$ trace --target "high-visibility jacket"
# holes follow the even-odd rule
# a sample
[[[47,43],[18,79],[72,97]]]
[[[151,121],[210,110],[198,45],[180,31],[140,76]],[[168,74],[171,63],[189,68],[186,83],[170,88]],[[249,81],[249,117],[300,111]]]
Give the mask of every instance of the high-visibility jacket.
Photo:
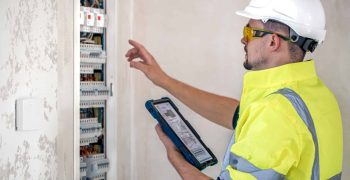
[[[311,60],[303,62],[289,64],[265,70],[249,72],[244,76],[244,85],[239,110],[239,116],[236,129],[229,145],[224,159],[222,171],[218,179],[230,179],[239,180],[262,179],[270,180],[279,179],[307,180],[312,179],[340,179],[342,168],[343,146],[343,138],[341,114],[335,97],[317,76],[314,67],[314,62]]]

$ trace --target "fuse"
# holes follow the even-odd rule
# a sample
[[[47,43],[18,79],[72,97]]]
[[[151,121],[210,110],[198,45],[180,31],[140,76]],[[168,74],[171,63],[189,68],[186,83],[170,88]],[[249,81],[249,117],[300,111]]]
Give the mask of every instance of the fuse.
[[[94,155],[89,155],[87,159],[86,160],[88,168],[87,171],[87,176],[90,177],[94,177],[104,173],[108,171],[109,166],[109,162],[107,158],[106,160],[104,154],[96,154]]]
[[[82,177],[86,176],[87,168],[87,166],[86,162],[83,161],[83,157],[80,157],[80,177]]]
[[[94,26],[95,24],[95,15],[96,14],[89,12],[86,13],[87,21],[86,25],[89,26]]]
[[[96,26],[99,27],[105,27],[105,16],[102,14],[97,14],[96,17],[97,23],[96,21]]]

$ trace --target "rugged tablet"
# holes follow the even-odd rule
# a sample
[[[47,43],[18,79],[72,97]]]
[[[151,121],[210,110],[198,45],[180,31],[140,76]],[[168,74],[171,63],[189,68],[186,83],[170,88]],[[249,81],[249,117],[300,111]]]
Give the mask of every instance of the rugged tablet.
[[[186,121],[170,98],[165,97],[158,100],[148,100],[145,105],[148,110],[152,115],[158,122],[163,130],[168,136],[184,156],[186,160],[198,169],[202,170],[208,166],[211,166],[217,163],[217,159],[207,146],[203,143],[200,137],[187,120]]]

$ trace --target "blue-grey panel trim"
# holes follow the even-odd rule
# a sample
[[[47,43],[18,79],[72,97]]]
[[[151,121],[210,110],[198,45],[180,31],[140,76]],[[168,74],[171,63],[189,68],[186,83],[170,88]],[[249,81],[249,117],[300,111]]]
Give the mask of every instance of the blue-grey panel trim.
[[[286,97],[292,104],[297,112],[308,128],[312,136],[314,142],[315,150],[314,165],[313,163],[312,175],[311,179],[314,180],[319,180],[320,178],[319,156],[318,139],[317,140],[316,130],[310,113],[305,103],[302,99],[297,93],[292,90],[288,88],[283,88],[274,93],[275,94],[280,94]]]
[[[229,164],[230,164],[232,168],[236,169],[239,171],[251,174],[259,180],[285,180],[284,175],[280,174],[272,169],[261,170],[263,169],[258,168],[251,163],[247,160],[231,152],[230,160]]]
[[[340,172],[340,173],[330,178],[329,180],[341,180],[341,176],[342,172]]]
[[[228,170],[223,170],[225,171],[222,171],[220,175],[217,179],[218,180],[231,180],[231,178]]]

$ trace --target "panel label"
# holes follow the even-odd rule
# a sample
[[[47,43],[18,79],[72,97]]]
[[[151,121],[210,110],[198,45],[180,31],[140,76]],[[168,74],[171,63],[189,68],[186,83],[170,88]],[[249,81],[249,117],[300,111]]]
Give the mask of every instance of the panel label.
[[[105,15],[103,14],[97,14],[96,17],[97,15],[96,19],[97,21],[96,26],[99,27],[105,27]]]
[[[80,25],[84,25],[85,23],[85,13],[82,11],[80,11]]]

